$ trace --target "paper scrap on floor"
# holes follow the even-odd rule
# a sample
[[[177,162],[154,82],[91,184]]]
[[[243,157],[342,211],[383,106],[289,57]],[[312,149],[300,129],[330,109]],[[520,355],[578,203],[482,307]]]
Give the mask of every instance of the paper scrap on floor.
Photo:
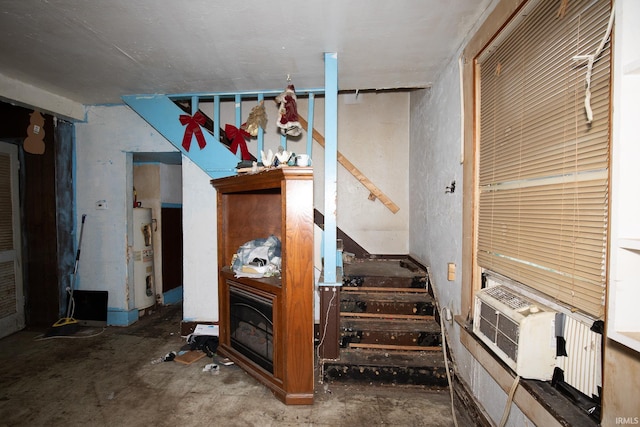
[[[213,336],[219,336],[219,325],[201,324],[197,324],[195,328],[193,333],[190,335],[198,336],[202,335]]]

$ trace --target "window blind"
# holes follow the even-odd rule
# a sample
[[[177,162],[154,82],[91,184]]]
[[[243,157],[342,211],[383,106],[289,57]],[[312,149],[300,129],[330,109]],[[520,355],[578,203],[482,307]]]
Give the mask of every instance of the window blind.
[[[559,13],[561,1],[541,0],[526,5],[513,25],[509,25],[477,59],[478,138],[478,219],[477,260],[479,266],[494,271],[541,292],[576,309],[596,317],[603,316],[606,279],[606,259],[608,216],[610,113],[610,45],[606,43],[596,59],[589,75],[585,61],[578,61],[573,57],[595,53],[606,35],[611,11],[610,0],[570,0],[564,13]],[[594,120],[588,121],[585,104],[587,78],[590,82],[590,105]]]

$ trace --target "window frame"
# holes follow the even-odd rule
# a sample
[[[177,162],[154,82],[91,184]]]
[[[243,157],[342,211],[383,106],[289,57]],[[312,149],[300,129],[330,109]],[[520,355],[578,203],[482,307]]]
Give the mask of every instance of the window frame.
[[[460,63],[461,69],[463,100],[463,167],[464,173],[463,190],[466,195],[463,202],[463,246],[462,287],[461,304],[462,312],[469,320],[473,313],[473,299],[475,294],[482,286],[482,269],[478,263],[478,219],[480,191],[479,184],[480,104],[478,100],[478,94],[480,78],[478,60],[498,38],[503,37],[504,29],[520,21],[520,17],[527,8],[539,2],[534,0],[501,0],[469,42],[463,51]],[[609,140],[611,140],[611,122],[609,122]],[[570,312],[571,308],[568,304],[564,304]]]

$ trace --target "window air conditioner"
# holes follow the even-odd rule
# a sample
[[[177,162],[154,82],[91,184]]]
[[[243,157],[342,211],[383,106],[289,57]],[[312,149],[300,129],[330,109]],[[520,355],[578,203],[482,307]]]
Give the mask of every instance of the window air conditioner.
[[[533,301],[505,286],[501,285],[485,288],[476,293],[473,332],[500,358],[521,377],[546,381],[551,379],[556,363],[556,341],[555,322],[556,312]]]

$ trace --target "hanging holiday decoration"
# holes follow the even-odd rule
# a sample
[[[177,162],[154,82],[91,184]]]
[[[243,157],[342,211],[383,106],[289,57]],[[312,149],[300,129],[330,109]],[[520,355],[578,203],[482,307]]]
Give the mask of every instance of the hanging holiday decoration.
[[[253,137],[257,136],[259,128],[266,129],[267,117],[264,105],[264,101],[260,101],[260,103],[254,107],[252,109],[248,117],[246,122],[240,127],[249,133]]]
[[[228,139],[232,141],[230,149],[235,155],[239,147],[241,151],[241,156],[242,160],[252,160],[252,156],[248,150],[245,139],[251,136],[248,132],[244,130],[242,125],[239,129],[234,126],[230,124],[225,124],[225,132]]]
[[[182,144],[183,148],[188,152],[190,149],[192,138],[195,135],[197,141],[200,149],[204,149],[206,142],[200,126],[206,124],[206,118],[201,112],[196,112],[193,116],[187,115],[180,115],[179,117],[180,123],[184,126],[186,126]]]
[[[45,144],[43,140],[45,133],[44,128],[43,128],[45,120],[39,111],[35,110],[30,115],[30,124],[27,129],[27,138],[25,139],[23,144],[25,152],[33,154],[43,154],[45,150]]]
[[[278,111],[279,115],[277,125],[279,127],[282,134],[290,136],[297,136],[301,134],[302,130],[302,126],[298,120],[297,105],[297,97],[295,93],[294,85],[289,84],[283,93],[277,96],[275,100],[279,105],[279,109]]]

